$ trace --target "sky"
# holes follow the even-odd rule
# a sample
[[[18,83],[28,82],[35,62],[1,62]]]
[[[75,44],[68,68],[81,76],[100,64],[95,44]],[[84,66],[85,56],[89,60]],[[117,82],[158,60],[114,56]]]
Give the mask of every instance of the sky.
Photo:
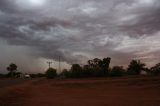
[[[46,61],[53,61],[52,67],[58,69],[58,57],[60,57],[62,62],[61,64],[62,68],[69,68],[70,64],[77,63],[82,65],[87,63],[87,60],[97,58],[112,57],[111,65],[120,65],[127,66],[132,59],[138,59],[146,63],[148,67],[152,66],[160,61],[160,0],[0,0],[0,68],[1,72],[6,72],[6,68],[10,63],[14,63],[18,65],[18,70],[21,70],[23,72],[43,72],[48,68]]]

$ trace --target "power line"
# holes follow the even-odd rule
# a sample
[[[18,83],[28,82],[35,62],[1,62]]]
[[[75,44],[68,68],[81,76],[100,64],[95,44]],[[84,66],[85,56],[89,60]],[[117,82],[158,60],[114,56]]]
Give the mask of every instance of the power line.
[[[52,63],[54,62],[50,62],[48,61],[47,63],[50,69]]]
[[[61,63],[60,57],[59,55],[59,71],[61,71],[61,64],[60,61]]]

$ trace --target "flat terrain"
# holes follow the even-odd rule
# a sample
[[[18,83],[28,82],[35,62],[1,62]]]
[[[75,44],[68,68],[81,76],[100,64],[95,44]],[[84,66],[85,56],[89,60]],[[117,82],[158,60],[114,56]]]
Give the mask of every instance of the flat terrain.
[[[26,79],[1,79],[0,82],[0,88],[11,86],[19,84],[26,82]]]
[[[117,78],[95,79],[79,79],[57,80],[49,80],[45,79],[33,80],[27,82],[23,84],[18,85],[1,89],[0,96],[0,106],[160,106],[160,77],[125,77],[121,78]]]

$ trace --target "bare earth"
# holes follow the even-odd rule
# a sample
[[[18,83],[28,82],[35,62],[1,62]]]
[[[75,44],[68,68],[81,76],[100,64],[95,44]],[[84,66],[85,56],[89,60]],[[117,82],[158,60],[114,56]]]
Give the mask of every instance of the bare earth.
[[[0,90],[0,106],[160,106],[160,77],[123,77],[125,78],[92,79],[79,79],[57,80],[49,80],[45,79],[37,80],[32,80],[23,84],[1,89]]]

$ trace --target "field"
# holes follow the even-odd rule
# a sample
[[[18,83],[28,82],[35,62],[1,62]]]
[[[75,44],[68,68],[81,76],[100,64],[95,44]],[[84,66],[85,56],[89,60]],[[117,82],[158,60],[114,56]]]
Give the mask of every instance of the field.
[[[32,80],[21,83],[17,85],[13,85],[1,88],[0,89],[0,106],[160,106],[160,77],[121,77],[123,78],[118,78],[88,79],[77,79],[57,80],[59,79],[54,80],[40,79]]]

